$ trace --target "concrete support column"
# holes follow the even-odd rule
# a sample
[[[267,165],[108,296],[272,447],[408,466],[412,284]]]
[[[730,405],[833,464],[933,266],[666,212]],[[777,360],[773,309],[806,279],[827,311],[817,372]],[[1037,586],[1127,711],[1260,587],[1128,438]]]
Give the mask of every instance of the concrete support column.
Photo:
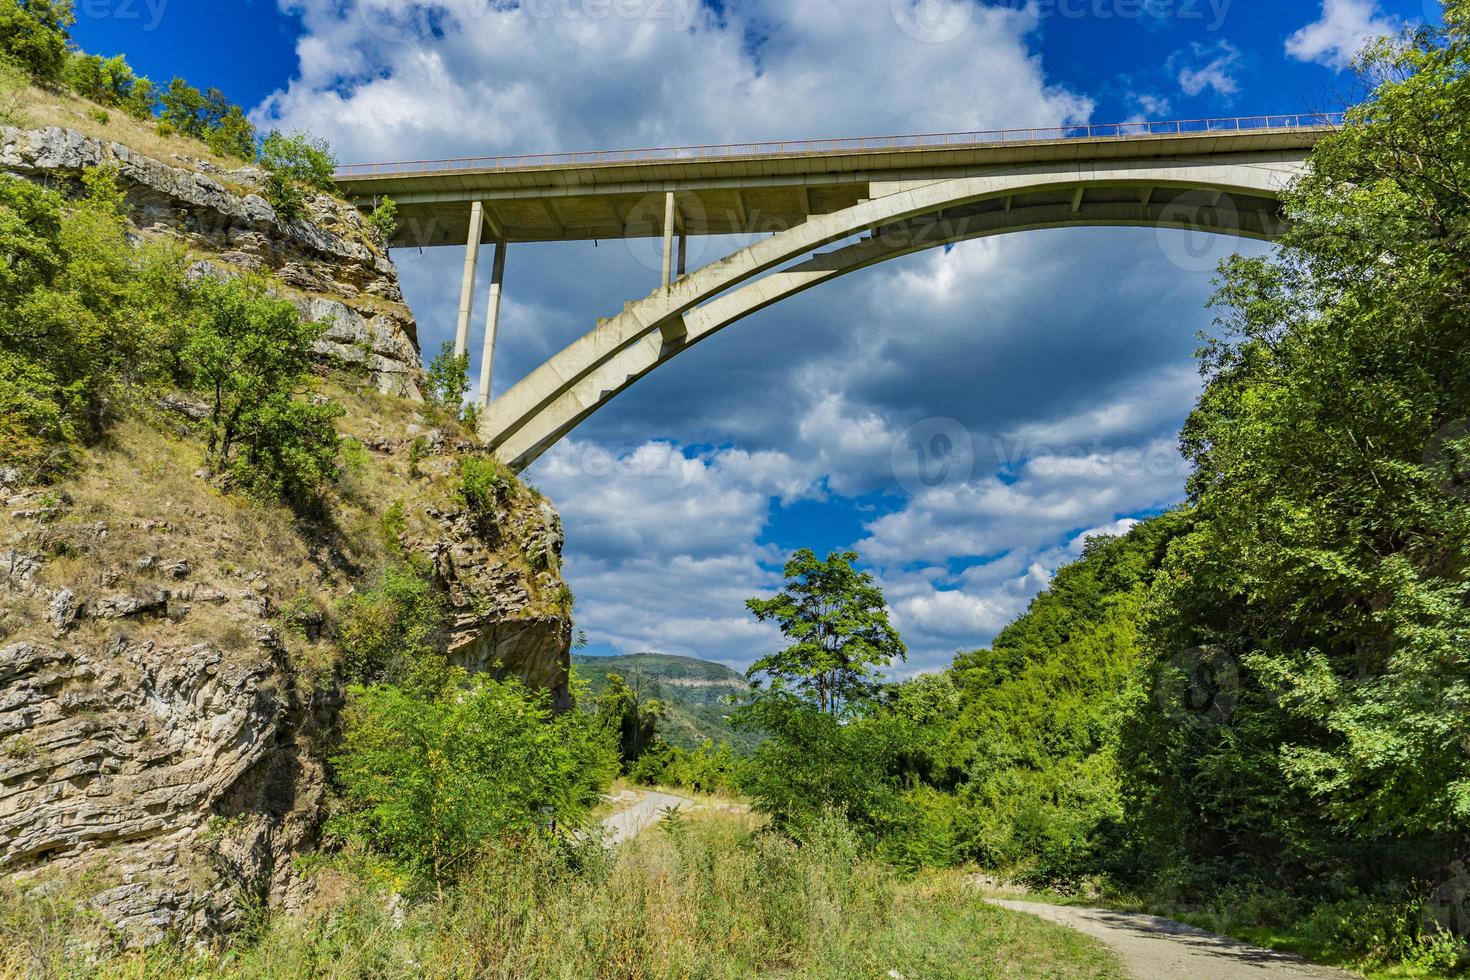
[[[467,351],[468,339],[481,240],[483,236],[484,210],[483,203],[477,200],[472,203],[460,300],[454,351],[456,357],[464,356]]]
[[[478,404],[483,410],[490,400],[496,339],[501,302],[508,242],[500,238],[496,243],[493,265],[480,374]]]
[[[665,214],[663,229],[664,239],[663,243],[662,286],[667,287],[672,283],[673,258],[673,245],[675,214],[675,195],[673,191],[666,191]]]
[[[687,229],[681,227],[679,232],[677,266],[677,278],[682,279],[687,273],[687,258],[688,234]]]

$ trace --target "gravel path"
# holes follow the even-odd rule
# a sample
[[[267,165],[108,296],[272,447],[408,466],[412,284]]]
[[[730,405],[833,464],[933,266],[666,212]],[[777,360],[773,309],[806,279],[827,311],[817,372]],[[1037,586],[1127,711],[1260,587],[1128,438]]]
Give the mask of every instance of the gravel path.
[[[1263,949],[1170,920],[1140,914],[1007,900],[989,899],[992,904],[1062,924],[1105,942],[1120,955],[1127,970],[1137,980],[1265,980],[1269,978],[1327,978],[1345,980],[1358,975],[1309,964],[1289,954]]]
[[[692,800],[657,792],[643,792],[637,801],[627,808],[611,815],[601,822],[604,846],[611,848],[638,835],[642,831],[661,820],[669,808],[693,806]]]

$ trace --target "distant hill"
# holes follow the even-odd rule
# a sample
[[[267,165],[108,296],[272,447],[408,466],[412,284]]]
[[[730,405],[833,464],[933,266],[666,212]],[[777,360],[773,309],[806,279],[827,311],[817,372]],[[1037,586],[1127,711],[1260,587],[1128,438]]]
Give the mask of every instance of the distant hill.
[[[742,674],[725,665],[689,657],[650,653],[640,653],[615,657],[573,656],[573,664],[578,676],[590,682],[595,693],[601,693],[609,673],[618,674],[643,697],[657,699],[665,705],[666,716],[660,727],[661,734],[671,743],[693,749],[706,740],[729,743],[737,752],[746,752],[759,741],[759,736],[735,730],[726,719],[732,707],[727,703],[730,696],[743,694],[749,687]]]

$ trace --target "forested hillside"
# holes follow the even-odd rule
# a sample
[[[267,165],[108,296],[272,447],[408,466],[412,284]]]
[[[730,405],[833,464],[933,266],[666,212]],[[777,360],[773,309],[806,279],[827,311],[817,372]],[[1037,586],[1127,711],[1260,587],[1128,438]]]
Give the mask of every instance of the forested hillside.
[[[1096,541],[987,649],[959,655],[945,675],[872,688],[833,709],[816,685],[869,684],[870,658],[893,649],[829,613],[858,592],[826,587],[842,557],[789,567],[792,648],[770,657],[772,688],[746,710],[774,734],[758,751],[746,784],[772,818],[796,834],[823,805],[835,805],[889,858],[910,866],[970,861],[1031,885],[1122,891],[1158,908],[1194,910],[1237,928],[1264,931],[1320,956],[1369,967],[1404,962],[1435,975],[1465,966],[1470,922],[1470,493],[1470,142],[1470,3],[1449,3],[1446,29],[1419,28],[1373,45],[1358,64],[1370,98],[1314,151],[1311,172],[1285,195],[1290,226],[1273,254],[1223,264],[1216,299],[1217,329],[1198,354],[1206,388],[1180,439],[1194,471],[1183,508],[1143,523],[1121,539]]]
[[[599,696],[607,689],[609,673],[619,675],[638,698],[658,702],[660,714],[658,730],[663,737],[680,748],[693,750],[708,742],[728,744],[743,754],[760,739],[755,734],[735,729],[731,724],[732,698],[742,698],[749,685],[740,673],[724,665],[689,657],[650,653],[640,653],[613,657],[573,656],[573,665],[578,676],[588,681],[594,698]]]

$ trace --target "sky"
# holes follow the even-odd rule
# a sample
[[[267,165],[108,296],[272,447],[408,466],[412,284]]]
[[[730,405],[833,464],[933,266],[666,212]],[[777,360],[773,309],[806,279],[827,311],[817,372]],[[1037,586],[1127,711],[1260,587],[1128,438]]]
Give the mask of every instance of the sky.
[[[593,416],[525,474],[557,503],[568,531],[565,576],[577,596],[577,621],[595,654],[657,650],[745,665],[781,645],[779,635],[747,614],[744,600],[779,589],[782,564],[795,549],[855,550],[883,587],[910,654],[899,674],[943,669],[957,651],[986,646],[1093,534],[1115,533],[1182,501],[1187,470],[1176,436],[1201,388],[1194,353],[1214,318],[1207,306],[1217,263],[1232,253],[1263,254],[1266,245],[1150,229],[1065,229],[1007,235],[895,260],[780,303],[678,356]],[[1248,115],[1337,109],[1360,93],[1348,62],[1366,39],[1439,17],[1438,0],[436,0],[78,0],[77,43],[96,54],[125,53],[141,73],[221,88],[263,128],[304,129],[329,140],[343,162]],[[656,284],[657,260],[643,243],[512,245],[495,370],[497,392]],[[428,354],[453,334],[462,251],[444,248],[394,254]],[[691,268],[720,257],[740,243],[718,239],[691,242]],[[944,470],[913,447],[953,447]],[[490,274],[481,262],[480,310]]]

